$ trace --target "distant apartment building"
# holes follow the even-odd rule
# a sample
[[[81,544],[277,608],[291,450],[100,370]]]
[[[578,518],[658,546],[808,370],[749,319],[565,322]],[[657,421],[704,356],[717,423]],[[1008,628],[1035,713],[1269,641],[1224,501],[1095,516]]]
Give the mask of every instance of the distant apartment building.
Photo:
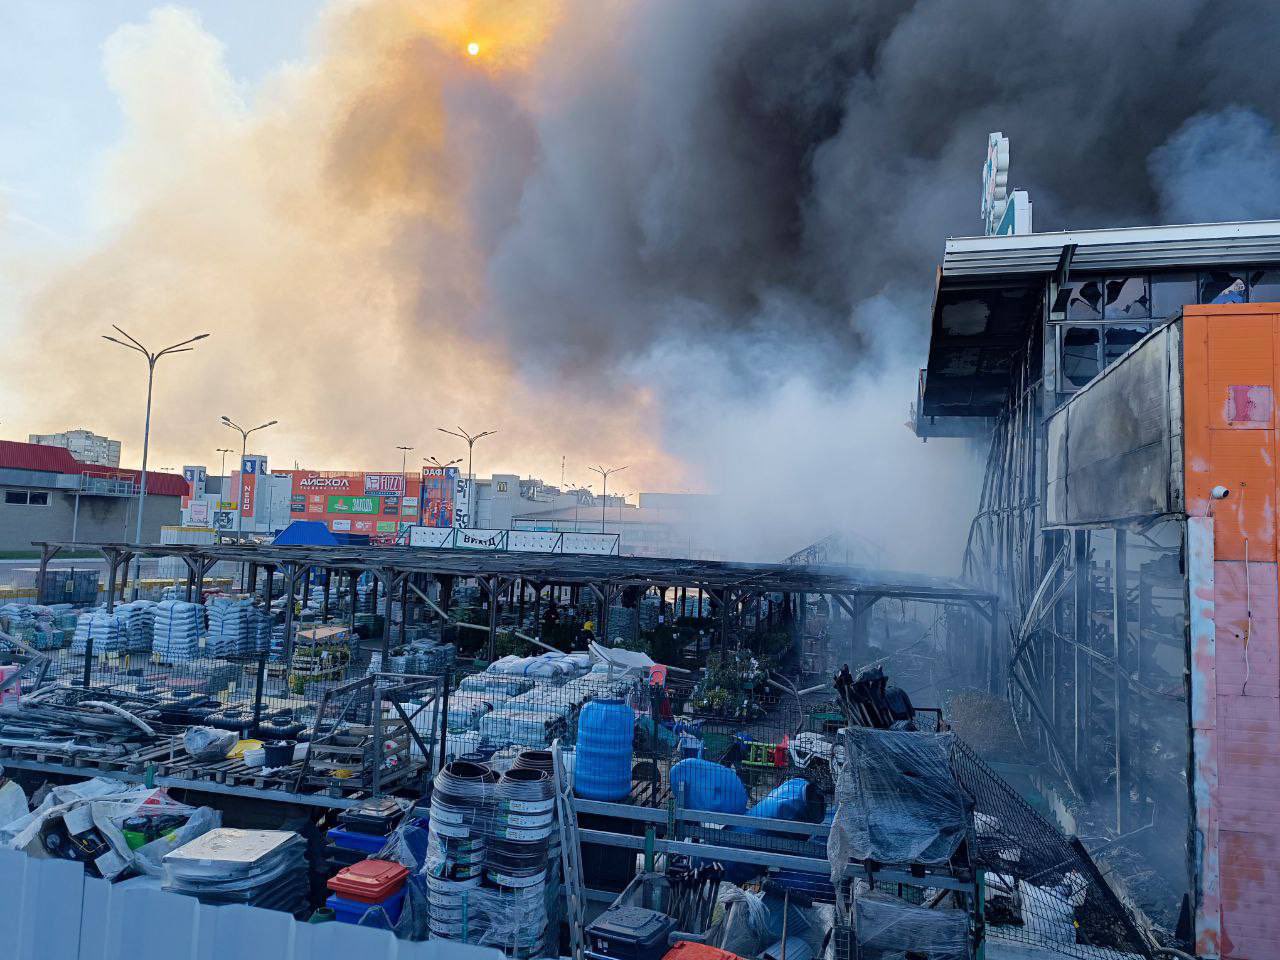
[[[65,448],[81,463],[112,467],[119,467],[121,455],[121,442],[83,429],[75,429],[58,433],[45,435],[37,434],[29,434],[28,443]]]

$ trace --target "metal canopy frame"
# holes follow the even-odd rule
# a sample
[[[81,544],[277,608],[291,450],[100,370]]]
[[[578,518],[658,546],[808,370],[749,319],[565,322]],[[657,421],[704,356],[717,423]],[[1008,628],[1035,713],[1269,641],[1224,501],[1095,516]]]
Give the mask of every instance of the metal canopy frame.
[[[177,557],[188,564],[226,562],[270,567],[372,572],[384,579],[413,573],[487,580],[491,578],[516,579],[545,585],[584,586],[594,590],[658,585],[696,587],[713,594],[725,591],[753,593],[812,593],[846,597],[857,596],[988,605],[997,602],[996,594],[953,579],[840,566],[804,566],[640,557],[498,552],[400,547],[316,547],[239,544],[173,545],[106,543],[33,542],[49,557],[64,549],[101,551],[112,573],[128,557]]]

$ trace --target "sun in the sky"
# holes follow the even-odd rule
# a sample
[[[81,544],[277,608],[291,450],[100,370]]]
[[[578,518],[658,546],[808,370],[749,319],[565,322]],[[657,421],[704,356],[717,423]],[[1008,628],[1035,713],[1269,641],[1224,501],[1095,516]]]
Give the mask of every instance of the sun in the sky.
[[[467,53],[473,57],[478,55],[480,51],[480,46],[478,42],[473,41],[467,44]]]

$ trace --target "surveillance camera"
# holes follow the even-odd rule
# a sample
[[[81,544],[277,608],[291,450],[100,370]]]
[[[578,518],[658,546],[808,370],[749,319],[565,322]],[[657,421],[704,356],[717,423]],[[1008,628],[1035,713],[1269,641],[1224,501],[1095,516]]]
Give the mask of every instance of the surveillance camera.
[[[1226,499],[1230,493],[1229,489],[1226,486],[1218,485],[1211,489],[1211,497],[1216,500]]]

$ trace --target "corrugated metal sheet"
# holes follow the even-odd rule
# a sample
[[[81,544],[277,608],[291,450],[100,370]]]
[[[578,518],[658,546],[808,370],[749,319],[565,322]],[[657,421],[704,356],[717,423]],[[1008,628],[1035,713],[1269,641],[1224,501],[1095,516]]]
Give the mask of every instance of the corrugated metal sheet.
[[[953,238],[946,243],[942,269],[943,278],[977,277],[995,274],[1047,274],[1055,269],[1064,246],[1076,244],[1071,269],[1104,271],[1143,268],[1202,266],[1236,263],[1272,262],[1280,259],[1280,220],[1213,224],[1125,228],[1032,234],[1017,236]]]
[[[502,960],[503,955],[494,949],[437,941],[418,943],[399,940],[388,932],[335,923],[311,925],[297,922],[284,913],[239,906],[210,907],[188,897],[159,891],[115,886],[105,881],[86,877],[81,866],[63,861],[33,859],[20,852],[4,850],[0,855],[0,956],[14,960],[238,960],[261,957],[276,960]]]

